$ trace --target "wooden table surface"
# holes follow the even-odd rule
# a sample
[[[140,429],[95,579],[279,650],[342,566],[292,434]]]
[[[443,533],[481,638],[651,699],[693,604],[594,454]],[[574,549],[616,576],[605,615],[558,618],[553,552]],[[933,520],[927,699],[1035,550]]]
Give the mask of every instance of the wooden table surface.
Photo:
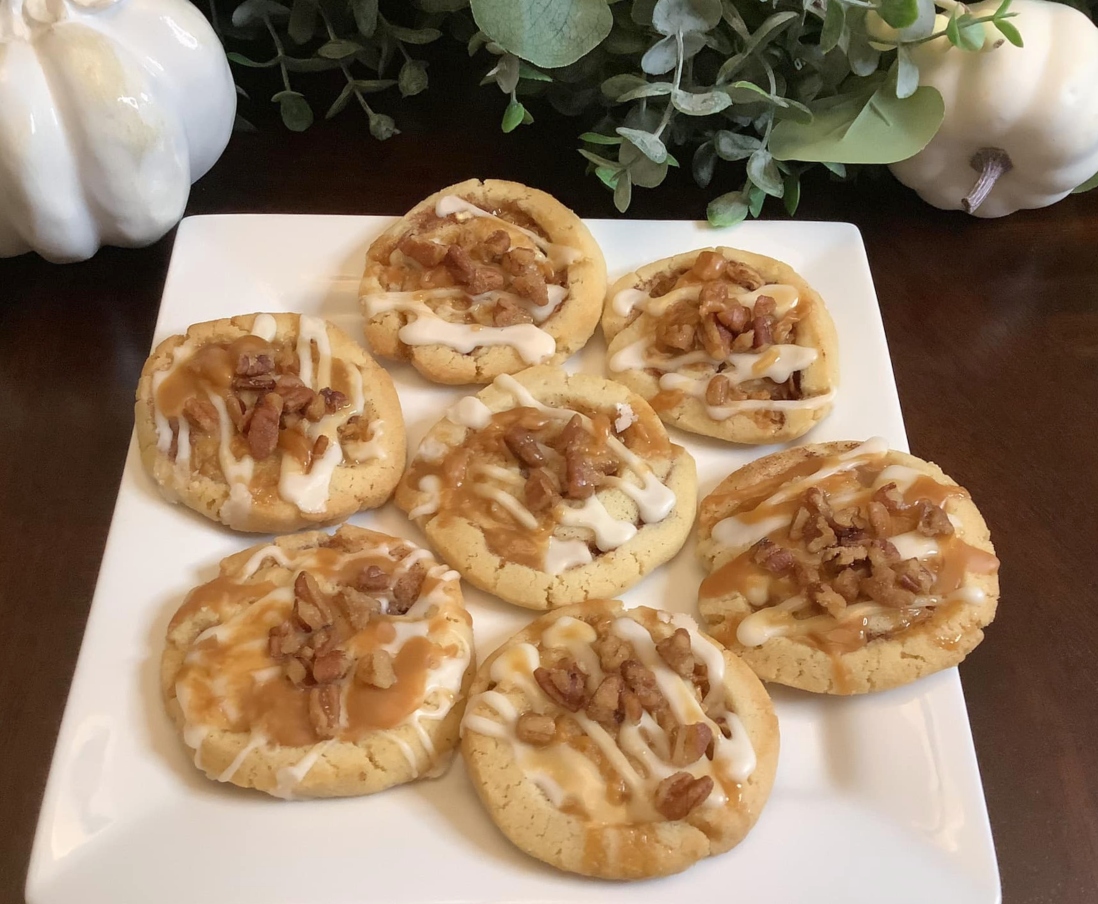
[[[1000,613],[980,648],[960,667],[1008,904],[1092,904],[1098,900],[1098,348],[1098,194],[1072,197],[1052,208],[985,222],[931,209],[886,176],[842,186],[823,175],[806,183],[801,218],[853,221],[864,235],[884,318],[913,453],[935,461],[969,488],[985,514],[1002,561]],[[19,900],[50,758],[89,608],[132,425],[132,394],[150,343],[173,239],[173,233],[146,250],[105,250],[87,263],[57,267],[30,255],[0,262],[0,503],[3,515],[0,587],[0,902]],[[583,125],[536,106],[537,123],[505,137],[497,130],[504,97],[444,58],[432,67],[433,89],[396,107],[402,134],[381,145],[368,136],[365,119],[353,108],[299,136],[286,132],[264,109],[250,111],[261,131],[235,135],[221,162],[193,188],[187,213],[270,212],[399,214],[440,186],[474,176],[514,179],[548,190],[585,217],[614,216],[613,205],[573,149]],[[636,192],[630,217],[703,217],[706,195],[675,171],[661,190]],[[736,188],[731,166],[714,188]]]

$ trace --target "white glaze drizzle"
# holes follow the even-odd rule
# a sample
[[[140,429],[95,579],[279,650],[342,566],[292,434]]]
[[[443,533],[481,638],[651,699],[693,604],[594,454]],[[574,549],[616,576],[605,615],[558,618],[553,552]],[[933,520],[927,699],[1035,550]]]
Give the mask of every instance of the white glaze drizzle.
[[[617,292],[611,303],[612,310],[620,316],[627,317],[637,309],[652,316],[659,317],[672,305],[681,300],[696,300],[700,294],[703,283],[696,283],[674,289],[661,296],[653,298],[642,290],[633,287]],[[776,311],[780,316],[795,307],[799,300],[799,293],[795,287],[785,284],[767,284],[756,290],[737,292],[730,285],[730,300],[753,309],[759,297],[766,296],[773,298],[776,304]]]
[[[550,535],[545,556],[544,569],[548,574],[556,575],[575,567],[590,564],[593,560],[591,552],[587,543],[581,540],[571,539],[561,539]]]
[[[255,316],[252,329],[251,334],[260,338],[270,343],[275,337],[277,333],[277,323],[274,317],[267,313],[260,313]]]

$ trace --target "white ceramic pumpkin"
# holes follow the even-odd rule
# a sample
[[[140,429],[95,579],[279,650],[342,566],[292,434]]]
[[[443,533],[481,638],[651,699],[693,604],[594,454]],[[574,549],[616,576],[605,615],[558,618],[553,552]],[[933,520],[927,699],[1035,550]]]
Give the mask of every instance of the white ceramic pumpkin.
[[[236,92],[223,50],[209,23],[188,0],[0,0],[0,258],[34,250],[53,262],[90,258],[101,245],[141,246],[157,240],[182,217],[191,184],[211,167],[227,144],[235,116]]]

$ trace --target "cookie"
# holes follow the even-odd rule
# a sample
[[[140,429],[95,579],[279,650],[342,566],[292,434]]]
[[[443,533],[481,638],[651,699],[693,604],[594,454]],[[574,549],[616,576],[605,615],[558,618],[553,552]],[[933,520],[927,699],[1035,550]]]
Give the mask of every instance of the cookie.
[[[687,431],[737,443],[764,444],[788,441],[804,434],[830,413],[838,381],[837,335],[823,299],[795,272],[781,261],[731,248],[698,250],[652,263],[618,280],[608,292],[602,323],[608,346],[608,373],[647,399],[665,422]]]
[[[462,752],[470,778],[490,816],[508,839],[525,852],[563,870],[609,879],[643,879],[681,871],[702,858],[726,852],[740,842],[755,824],[772,788],[779,748],[778,726],[769,697],[758,679],[734,656],[699,631],[691,618],[642,607],[628,610],[618,601],[592,600],[539,617],[488,658],[477,671],[462,728]]]
[[[474,669],[471,620],[463,604],[458,575],[407,541],[344,524],[333,536],[317,531],[285,536],[224,558],[217,578],[192,590],[170,623],[160,669],[165,703],[199,769],[210,778],[284,798],[364,795],[445,771],[456,743],[465,697]]]
[[[999,593],[998,566],[987,526],[968,493],[935,465],[889,448],[881,438],[859,444],[850,442],[809,445],[765,456],[728,476],[701,504],[697,551],[711,572],[700,587],[699,609],[709,632],[747,663],[763,679],[819,693],[855,694],[892,688],[957,664],[983,640],[983,629],[994,619]]]
[[[338,521],[357,511],[382,505],[389,497],[402,472],[406,455],[405,429],[397,395],[390,376],[346,334],[323,319],[297,314],[254,314],[192,325],[185,334],[163,340],[145,363],[136,393],[135,424],[142,460],[164,495],[236,530],[275,533]]]
[[[395,502],[420,525],[437,552],[472,584],[522,607],[547,609],[584,599],[615,595],[670,558],[682,547],[692,525],[696,504],[696,476],[693,458],[682,448],[669,442],[662,424],[644,401],[622,385],[594,376],[566,373],[559,368],[543,366],[500,377],[478,394],[460,399],[425,437],[396,491]]]
[[[360,291],[367,340],[378,356],[409,361],[428,379],[445,384],[488,383],[501,374],[512,374],[534,364],[560,364],[585,344],[597,325],[606,288],[605,264],[601,250],[582,221],[552,196],[515,182],[471,180],[448,187],[424,200],[380,236],[369,249]]]

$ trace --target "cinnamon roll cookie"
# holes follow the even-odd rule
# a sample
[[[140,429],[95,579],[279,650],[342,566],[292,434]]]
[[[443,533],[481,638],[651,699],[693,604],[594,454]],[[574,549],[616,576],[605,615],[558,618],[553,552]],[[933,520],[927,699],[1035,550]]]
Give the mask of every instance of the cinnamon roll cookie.
[[[477,671],[462,728],[462,752],[470,777],[489,813],[504,834],[523,851],[561,869],[606,879],[642,879],[681,871],[701,858],[725,852],[740,842],[756,823],[774,781],[779,745],[778,724],[763,685],[741,661],[698,630],[691,618],[642,607],[628,610],[617,601],[593,600],[540,617],[491,655]]]
[[[739,443],[763,444],[786,441],[803,435],[830,412],[838,379],[837,338],[833,323],[821,297],[785,263],[763,256],[724,247],[691,252],[649,264],[617,281],[608,292],[602,323],[608,344],[608,373],[646,398],[664,421],[687,431]]]
[[[385,358],[408,359],[427,379],[446,384],[487,383],[500,374],[511,374],[531,365],[561,363],[586,343],[597,324],[606,287],[604,256],[583,221],[548,194],[513,182],[474,179],[451,186],[425,199],[380,236],[369,249],[361,290],[366,336],[374,351]]]
[[[207,517],[241,531],[280,532],[341,520],[354,512],[384,504],[402,473],[406,454],[405,429],[396,391],[388,374],[340,329],[322,319],[298,314],[256,314],[197,324],[159,344],[144,366],[138,386],[135,410],[136,432],[144,464],[170,502],[182,502]]]
[[[701,505],[698,530],[699,554],[711,573],[701,586],[699,605],[703,621],[714,636],[739,656],[763,679],[815,692],[850,694],[893,688],[958,663],[983,640],[983,630],[994,618],[999,593],[998,566],[987,526],[968,493],[933,464],[888,448],[882,439],[806,446],[763,457],[728,476]]]
[[[536,367],[513,376],[502,375],[475,396],[463,397],[425,437],[397,490],[396,501],[423,529],[439,555],[473,584],[517,605],[542,610],[592,597],[604,597],[618,593],[673,556],[686,540],[696,511],[696,477],[694,461],[684,449],[669,442],[662,424],[645,402],[620,384],[589,375],[569,375],[555,367]]]
[[[465,696],[474,668],[471,619],[464,607],[457,574],[436,563],[428,552],[400,539],[345,525],[332,535],[317,531],[288,536],[223,559],[218,577],[192,591],[170,623],[160,672],[165,703],[198,767],[213,779],[263,791],[278,797],[329,797],[367,794],[444,771],[456,743]]]

